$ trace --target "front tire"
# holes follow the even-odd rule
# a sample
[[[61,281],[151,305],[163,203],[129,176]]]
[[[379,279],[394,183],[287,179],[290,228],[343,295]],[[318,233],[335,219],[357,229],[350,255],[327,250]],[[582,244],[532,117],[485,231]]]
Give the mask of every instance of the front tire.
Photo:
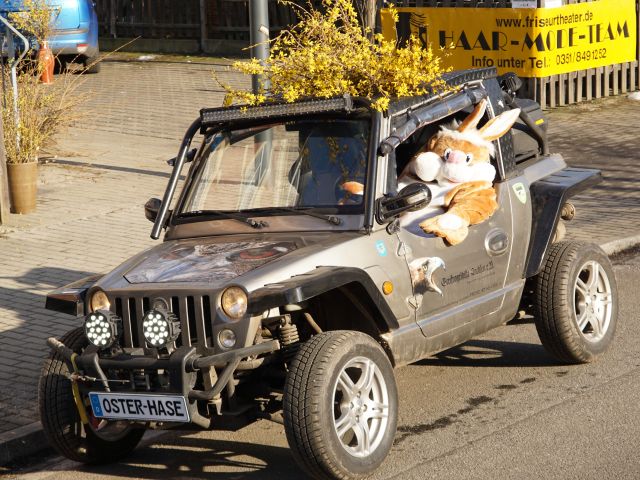
[[[373,472],[384,460],[392,447],[397,425],[397,391],[393,369],[385,352],[370,336],[355,331],[331,331],[314,336],[301,347],[291,365],[286,382],[284,396],[284,422],[287,439],[297,463],[310,476],[317,479],[343,479],[362,478]]]
[[[587,363],[593,361],[609,347],[614,336],[617,324],[618,302],[618,291],[612,266],[606,254],[596,245],[578,242],[559,242],[550,247],[543,269],[536,278],[534,284],[534,312],[536,329],[543,345],[558,360],[569,363]]]
[[[48,441],[60,454],[75,461],[92,464],[116,461],[133,451],[146,431],[142,428],[134,428],[123,422],[107,422],[103,423],[92,417],[90,407],[87,408],[91,420],[89,425],[83,425],[74,401],[69,374],[69,370],[61,355],[52,352],[44,364],[39,384],[39,406],[41,422]],[[87,347],[88,343],[83,328],[77,328],[67,333],[60,341],[78,354]]]

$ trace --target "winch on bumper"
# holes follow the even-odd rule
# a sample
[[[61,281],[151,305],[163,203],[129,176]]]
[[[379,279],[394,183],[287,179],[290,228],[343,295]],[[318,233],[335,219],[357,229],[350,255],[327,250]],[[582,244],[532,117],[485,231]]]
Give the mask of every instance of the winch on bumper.
[[[280,349],[279,340],[271,340],[250,346],[208,356],[202,356],[196,353],[196,347],[179,347],[169,355],[161,358],[146,354],[140,355],[121,353],[108,358],[99,358],[97,346],[89,346],[82,354],[78,354],[53,337],[47,340],[48,346],[63,357],[72,373],[71,379],[92,394],[108,393],[141,397],[152,395],[170,396],[184,398],[189,422],[204,428],[211,428],[213,420],[202,415],[198,408],[198,401],[211,402],[216,406],[219,415],[221,406],[220,393],[228,386],[233,389],[233,375],[243,359],[273,352]],[[204,369],[212,371],[221,370],[210,389],[194,389],[197,372]],[[161,373],[169,381],[160,388],[152,388],[140,389],[136,388],[135,376],[141,374],[147,379],[146,385],[150,388],[149,375],[157,375]],[[109,378],[104,371],[115,371],[130,373],[130,379],[117,379]],[[129,418],[121,416],[117,418],[146,421],[158,421],[151,415],[133,416]],[[93,408],[95,417],[114,418],[106,412],[101,416]],[[79,409],[84,408],[80,402],[76,402]],[[167,418],[162,421],[173,421]]]

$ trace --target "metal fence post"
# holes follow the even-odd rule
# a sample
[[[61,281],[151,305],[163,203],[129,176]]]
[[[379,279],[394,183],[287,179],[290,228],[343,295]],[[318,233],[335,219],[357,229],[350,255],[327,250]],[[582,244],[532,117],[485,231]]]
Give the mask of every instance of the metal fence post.
[[[4,142],[3,123],[0,115],[0,226],[8,220],[9,212],[9,203],[8,180],[5,149]]]
[[[250,36],[251,52],[251,57],[256,58],[262,62],[269,58],[269,28],[268,5],[268,0],[249,0],[249,7]],[[269,89],[268,80],[262,78],[258,75],[252,75],[252,88],[255,94],[262,88],[266,90]],[[261,81],[266,82],[261,85]]]
[[[206,52],[206,45],[208,36],[207,27],[207,17],[206,0],[200,0],[200,48],[202,52]]]
[[[110,26],[110,36],[113,38],[117,38],[116,21],[116,0],[110,0],[109,16]]]
[[[269,33],[268,0],[249,0],[249,7],[250,38],[251,52],[251,57],[256,58],[262,63],[268,59],[270,54],[269,50]],[[258,150],[255,159],[255,185],[261,185],[266,177],[270,167],[270,160],[273,136],[273,132],[269,130],[257,134],[254,141]],[[252,75],[252,89],[254,93],[270,89],[270,84],[269,79],[260,75]]]

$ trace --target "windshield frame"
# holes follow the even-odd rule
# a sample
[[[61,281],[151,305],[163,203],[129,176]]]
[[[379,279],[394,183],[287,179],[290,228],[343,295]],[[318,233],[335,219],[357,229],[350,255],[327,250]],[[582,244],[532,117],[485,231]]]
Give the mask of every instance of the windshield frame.
[[[364,216],[364,227],[369,230],[372,226],[377,171],[377,141],[380,119],[376,112],[362,109],[356,111],[342,114],[334,112],[309,116],[305,116],[305,120],[359,120],[369,122],[369,138],[366,149],[367,164],[365,174],[365,189],[362,203],[358,205],[352,205],[291,208],[299,211],[299,215],[306,216],[305,211],[322,214],[344,216]],[[209,221],[228,220],[225,216],[214,211],[210,215],[205,211],[201,213],[183,211],[190,193],[196,185],[195,178],[206,151],[206,147],[217,133],[227,130],[235,131],[248,129],[300,120],[301,116],[292,116],[258,120],[226,122],[206,130],[196,156],[190,166],[184,183],[168,224],[170,228],[186,224]],[[230,212],[251,217],[298,216],[296,211],[287,211],[282,207],[262,207],[239,210],[220,210],[220,212]],[[319,224],[323,221],[318,219]]]

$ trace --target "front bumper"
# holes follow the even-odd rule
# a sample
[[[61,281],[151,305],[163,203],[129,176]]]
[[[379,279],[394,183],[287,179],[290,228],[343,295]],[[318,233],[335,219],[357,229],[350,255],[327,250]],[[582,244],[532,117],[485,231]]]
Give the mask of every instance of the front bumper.
[[[186,399],[191,422],[203,428],[209,428],[213,425],[211,418],[203,416],[198,409],[198,401],[209,402],[215,400],[228,385],[240,363],[244,359],[280,350],[280,344],[276,339],[247,347],[207,356],[201,356],[196,353],[195,347],[179,347],[168,358],[158,358],[148,355],[121,354],[110,358],[100,358],[96,347],[90,346],[82,353],[77,355],[60,341],[54,338],[48,338],[47,345],[64,358],[70,370],[76,374],[71,380],[76,381],[86,380],[92,382],[91,389],[112,392],[112,386],[122,393],[153,393],[182,395]],[[137,372],[155,372],[162,371],[168,373],[169,383],[163,390],[148,389],[144,390],[136,389],[132,384],[130,389],[122,389],[122,381],[110,379],[105,372],[110,370]],[[210,389],[200,390],[193,388],[197,371],[214,367],[220,370],[215,383]]]

